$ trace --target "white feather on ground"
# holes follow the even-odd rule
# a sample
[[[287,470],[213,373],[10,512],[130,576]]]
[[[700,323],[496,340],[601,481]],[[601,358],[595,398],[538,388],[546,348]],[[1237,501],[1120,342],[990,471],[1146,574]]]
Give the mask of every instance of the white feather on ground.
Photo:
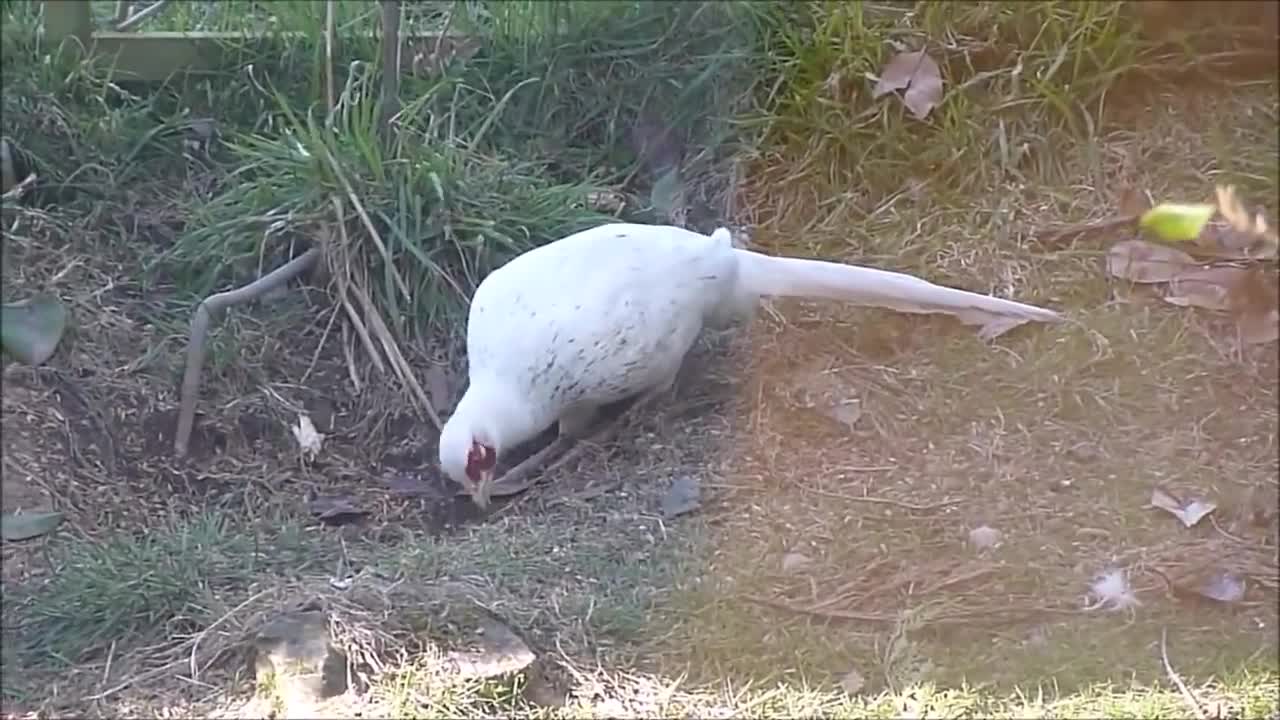
[[[989,338],[1028,321],[1055,322],[1064,319],[1056,311],[937,285],[910,275],[825,261],[770,256],[734,247],[728,230],[721,228],[709,236],[672,226],[609,224],[586,230],[522,254],[490,274],[478,287],[471,305],[467,333],[470,385],[440,435],[440,460],[445,473],[476,495],[479,473],[468,473],[468,461],[498,455],[559,421],[561,434],[580,435],[600,406],[647,391],[655,392],[670,387],[684,358],[705,325],[719,326],[750,314],[762,296],[828,299],[907,312],[951,314]]]
[[[1102,609],[1115,611],[1135,608],[1141,604],[1132,589],[1128,581],[1127,574],[1123,569],[1112,569],[1097,576],[1090,586],[1090,596],[1093,601],[1086,608],[1087,610]]]

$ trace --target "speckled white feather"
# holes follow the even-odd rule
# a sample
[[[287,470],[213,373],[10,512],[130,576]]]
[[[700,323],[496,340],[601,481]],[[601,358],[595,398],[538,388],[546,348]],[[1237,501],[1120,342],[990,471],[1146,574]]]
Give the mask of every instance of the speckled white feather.
[[[442,432],[439,457],[446,474],[465,485],[466,456],[475,440],[501,453],[559,420],[562,432],[570,431],[598,406],[672,383],[684,357],[705,325],[720,325],[751,313],[761,295],[823,298],[914,313],[950,313],[965,322],[1001,330],[1028,321],[1057,321],[1063,318],[1051,310],[935,285],[914,276],[830,262],[768,256],[734,247],[729,231],[721,228],[709,236],[672,226],[609,224],[586,230],[522,254],[484,278],[472,300],[467,333],[470,385]]]
[[[1115,611],[1120,610],[1133,609],[1141,604],[1130,586],[1126,572],[1122,569],[1112,569],[1098,575],[1091,584],[1089,596],[1091,602],[1086,606],[1086,610],[1102,609]]]

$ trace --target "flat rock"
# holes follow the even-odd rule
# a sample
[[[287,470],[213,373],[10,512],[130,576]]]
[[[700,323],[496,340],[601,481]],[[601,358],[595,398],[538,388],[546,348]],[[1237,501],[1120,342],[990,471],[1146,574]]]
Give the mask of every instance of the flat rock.
[[[459,676],[469,678],[491,678],[521,671],[530,666],[536,659],[536,655],[519,636],[504,624],[492,618],[484,618],[466,643],[447,653],[446,662],[450,663]]]
[[[327,614],[319,610],[301,610],[280,614],[268,622],[257,632],[252,642],[252,663],[259,689],[268,689],[288,708],[306,708],[320,701],[343,693],[347,689],[346,656],[333,646]]]
[[[701,505],[701,487],[698,478],[690,476],[680,476],[675,479],[669,489],[661,499],[661,512],[663,517],[668,519],[696,511]]]

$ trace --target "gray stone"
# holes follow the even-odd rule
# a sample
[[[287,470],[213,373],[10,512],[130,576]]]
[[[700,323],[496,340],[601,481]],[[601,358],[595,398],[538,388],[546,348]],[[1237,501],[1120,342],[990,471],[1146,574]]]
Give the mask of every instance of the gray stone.
[[[332,644],[327,615],[320,610],[303,610],[280,615],[259,630],[252,643],[252,659],[255,675],[259,686],[270,686],[280,698],[297,698],[307,702],[314,702],[341,694],[347,689],[347,658]]]
[[[490,678],[521,671],[531,665],[537,657],[520,637],[504,624],[492,618],[484,618],[466,643],[446,655],[446,659],[460,676],[470,678]]]

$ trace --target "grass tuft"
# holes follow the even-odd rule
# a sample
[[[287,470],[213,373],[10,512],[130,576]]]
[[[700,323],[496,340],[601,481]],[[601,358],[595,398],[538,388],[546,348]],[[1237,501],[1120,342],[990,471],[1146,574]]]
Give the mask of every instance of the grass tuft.
[[[253,538],[236,532],[221,515],[202,515],[144,535],[115,535],[102,542],[82,542],[67,547],[53,562],[55,571],[50,583],[28,601],[29,620],[24,636],[31,643],[22,650],[33,668],[51,664],[63,666],[100,658],[119,640],[144,641],[191,633],[207,625],[218,595],[243,592],[252,576],[252,566],[244,561],[253,554]]]

